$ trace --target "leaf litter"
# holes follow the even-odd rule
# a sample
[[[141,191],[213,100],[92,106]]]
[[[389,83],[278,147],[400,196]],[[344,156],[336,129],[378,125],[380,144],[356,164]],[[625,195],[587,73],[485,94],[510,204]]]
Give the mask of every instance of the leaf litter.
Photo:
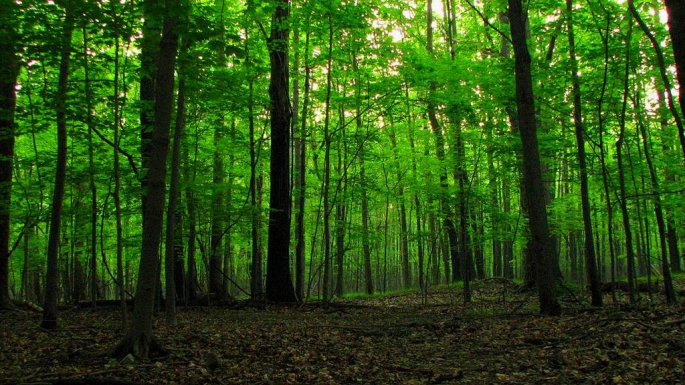
[[[624,301],[597,309],[584,307],[576,297],[566,298],[564,316],[543,318],[536,314],[536,297],[529,293],[503,292],[503,286],[494,281],[474,282],[473,302],[464,306],[457,288],[441,287],[430,289],[427,294],[403,293],[368,299],[340,299],[325,307],[315,303],[293,306],[264,305],[252,306],[248,303],[230,307],[191,307],[178,309],[178,326],[171,328],[166,325],[161,314],[155,321],[155,336],[170,354],[164,357],[112,359],[107,353],[120,338],[118,310],[110,308],[74,309],[60,312],[60,329],[49,331],[40,328],[41,314],[24,311],[0,313],[0,383],[81,384],[99,383],[120,384],[438,384],[592,384],[685,383],[685,337],[682,305],[670,306],[658,303],[628,306]]]

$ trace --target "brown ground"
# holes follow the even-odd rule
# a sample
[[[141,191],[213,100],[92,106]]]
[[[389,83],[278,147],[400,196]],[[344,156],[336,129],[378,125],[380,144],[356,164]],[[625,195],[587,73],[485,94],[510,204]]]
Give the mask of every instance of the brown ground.
[[[169,352],[167,356],[129,362],[111,359],[104,353],[118,341],[118,309],[77,309],[60,312],[60,330],[48,332],[39,327],[41,314],[25,311],[0,312],[0,383],[81,384],[105,383],[116,384],[168,383],[185,384],[215,383],[226,384],[466,384],[685,383],[685,323],[670,322],[685,317],[683,305],[665,306],[656,294],[654,306],[644,297],[640,306],[609,305],[600,310],[586,308],[573,296],[564,299],[565,315],[557,318],[542,318],[535,314],[536,300],[534,295],[507,293],[506,302],[502,299],[502,282],[483,281],[474,284],[474,302],[465,308],[456,289],[443,288],[430,291],[424,306],[421,294],[414,293],[359,300],[340,300],[327,309],[313,305],[297,307],[263,306],[243,306],[239,308],[180,308],[178,328],[173,332],[167,328],[161,314],[156,325],[156,337]]]

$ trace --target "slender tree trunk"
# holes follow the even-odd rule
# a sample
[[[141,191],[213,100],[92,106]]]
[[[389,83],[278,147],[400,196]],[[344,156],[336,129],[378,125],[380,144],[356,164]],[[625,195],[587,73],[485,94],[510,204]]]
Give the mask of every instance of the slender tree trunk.
[[[308,32],[305,41],[305,49],[304,53],[305,57],[304,63],[305,69],[304,90],[301,123],[295,145],[295,153],[296,171],[295,186],[297,211],[296,214],[296,228],[295,232],[296,242],[296,293],[299,300],[304,302],[305,294],[305,284],[304,280],[305,272],[305,223],[304,219],[306,206],[305,207],[306,189],[306,171],[307,165],[306,150],[307,122],[309,107],[310,84],[311,70],[309,62],[309,52],[310,36]],[[296,53],[296,70],[298,69],[299,49]],[[295,37],[296,41],[300,40],[298,30],[295,30]],[[298,90],[296,78],[294,84],[294,90]],[[293,122],[294,128],[298,126]],[[299,98],[294,95],[296,101]],[[297,113],[297,108],[293,109]]]
[[[602,176],[606,209],[607,236],[609,245],[610,261],[610,279],[612,290],[612,302],[616,303],[616,294],[613,288],[616,281],[616,255],[613,230],[613,206],[609,189],[609,178],[605,160],[604,131],[604,122],[603,105],[608,83],[609,63],[609,50],[608,39],[611,22],[610,15],[606,14],[606,23],[603,30],[600,30],[600,35],[603,45],[604,56],[603,77],[599,100],[597,103],[597,109],[599,137],[600,163],[602,167]]]
[[[346,155],[347,150],[345,142],[345,128],[341,126],[340,130],[341,140],[338,141],[337,159],[336,172],[339,178],[334,195],[335,206],[336,210],[335,219],[336,266],[337,266],[334,294],[341,298],[344,294],[345,264],[345,242],[347,214],[347,179],[345,167],[346,161],[343,160],[343,152]],[[344,116],[343,108],[341,105],[339,119],[340,125],[343,126]]]
[[[223,117],[215,122],[214,143],[213,181],[211,210],[211,228],[209,270],[208,274],[209,282],[209,293],[215,295],[217,299],[223,300],[222,273],[222,263],[224,220],[223,222],[224,214],[223,198],[224,192],[222,187],[224,180],[223,151],[220,147],[224,135],[223,130]]]
[[[366,147],[365,142],[366,138],[362,138],[362,142],[359,145],[358,159],[359,167],[359,179],[361,198],[361,214],[362,236],[362,246],[364,271],[365,291],[368,294],[373,294],[374,290],[371,259],[371,250],[369,238],[369,217],[368,192],[366,175],[365,156]],[[355,55],[352,59],[355,76],[355,109],[356,117],[355,121],[356,125],[357,133],[361,133],[363,129],[361,105],[361,77],[359,73],[359,65],[357,57]]]
[[[326,82],[325,114],[324,125],[324,147],[323,184],[322,188],[323,202],[323,239],[324,245],[323,268],[323,280],[322,289],[323,303],[327,305],[331,294],[331,276],[332,272],[331,253],[331,240],[330,217],[331,213],[330,196],[330,147],[331,143],[330,130],[330,106],[332,86],[331,82],[333,33],[332,16],[328,15],[328,21],[329,25],[328,54]]]
[[[65,18],[63,24],[61,47],[61,54],[58,87],[56,98],[57,136],[57,154],[55,180],[53,195],[47,255],[46,288],[44,302],[44,311],[41,326],[46,329],[53,329],[57,327],[58,279],[58,259],[61,233],[62,209],[66,178],[67,154],[67,96],[72,34],[74,28],[75,6],[73,0],[68,0],[64,3],[65,9]]]
[[[670,304],[677,302],[671,274],[668,256],[668,245],[665,222],[662,207],[661,193],[655,167],[652,160],[650,145],[647,138],[646,128],[641,116],[638,116],[637,123],[639,132],[642,139],[645,158],[649,169],[654,208],[660,243],[661,260],[664,285],[664,290],[667,302]],[[646,253],[647,259],[647,274],[651,276],[651,265],[649,262],[649,256],[652,253]],[[640,107],[636,101],[635,109],[640,113]]]
[[[154,339],[152,331],[152,322],[155,298],[155,291],[159,273],[158,268],[165,199],[166,160],[168,151],[169,133],[173,106],[174,74],[178,42],[177,28],[179,15],[179,0],[166,2],[163,23],[163,33],[160,43],[159,55],[156,61],[157,65],[154,114],[154,125],[148,175],[148,200],[145,206],[146,210],[143,223],[143,239],[134,306],[133,318],[130,329],[114,351],[114,356],[124,356],[130,353],[138,357],[147,357],[152,352],[161,349]]]
[[[636,302],[635,289],[635,259],[633,247],[633,242],[627,203],[625,181],[625,176],[622,152],[625,134],[626,116],[627,101],[629,89],[630,59],[630,39],[632,32],[632,18],[629,18],[630,23],[627,37],[623,96],[622,109],[619,121],[620,129],[619,136],[616,143],[616,154],[618,166],[619,190],[620,197],[619,202],[625,234],[625,243],[627,259],[627,273],[629,288],[629,296],[631,305]]]
[[[509,0],[509,14],[513,48],[515,53],[516,93],[518,112],[519,129],[523,146],[524,177],[526,200],[529,213],[529,225],[532,239],[530,252],[535,261],[536,266],[537,282],[540,304],[540,312],[545,315],[558,315],[562,312],[555,293],[555,284],[554,271],[551,260],[551,242],[545,202],[546,202],[541,167],[536,130],[534,100],[531,71],[531,59],[527,46],[525,25],[526,13],[523,9],[521,0]]]
[[[93,96],[92,87],[89,74],[88,49],[89,38],[86,26],[83,26],[83,63],[87,113],[86,120],[86,124],[88,128],[88,153],[89,183],[91,198],[90,212],[91,216],[90,225],[90,259],[90,276],[91,280],[90,285],[90,297],[92,305],[96,307],[98,293],[97,256],[97,190],[95,182],[95,176],[96,170],[94,164],[93,129],[94,125],[93,118]]]
[[[582,108],[580,83],[578,73],[578,67],[575,49],[575,43],[573,19],[573,0],[566,0],[566,6],[568,30],[569,53],[571,61],[571,72],[573,92],[574,122],[581,187],[581,201],[584,231],[584,248],[586,271],[592,295],[592,306],[602,306],[602,293],[598,276],[595,252],[593,240],[593,231],[591,219],[591,208],[589,198],[589,191],[586,162],[584,137],[585,133],[582,118]]]
[[[9,283],[9,260],[11,228],[11,218],[10,213],[12,192],[12,177],[15,136],[14,121],[16,102],[15,88],[20,69],[18,54],[18,36],[15,28],[18,23],[17,18],[17,3],[12,0],[0,0],[0,13],[4,14],[0,20],[0,309],[10,308]],[[24,236],[27,241],[30,228],[26,227]],[[22,284],[22,290],[27,290]]]
[[[166,322],[170,325],[176,325],[176,275],[175,271],[176,265],[176,233],[178,200],[180,193],[180,146],[184,127],[185,87],[186,81],[183,73],[179,70],[179,80],[178,84],[176,120],[175,125],[171,159],[171,176],[169,192],[169,200],[167,209],[165,241],[165,277],[166,291],[165,314]]]
[[[113,101],[114,106],[113,111],[114,116],[113,125],[114,163],[113,167],[114,181],[115,185],[114,187],[113,198],[115,206],[116,238],[117,290],[120,303],[121,331],[122,335],[127,329],[127,304],[125,294],[123,259],[123,233],[121,199],[121,184],[119,152],[120,142],[120,128],[121,120],[120,116],[119,85],[119,70],[120,62],[119,53],[120,49],[119,44],[119,19],[115,7],[115,3],[111,2],[111,8],[114,20],[115,51],[114,60],[114,78]]]
[[[429,86],[429,93],[427,109],[430,126],[436,138],[436,155],[440,161],[440,184],[441,188],[440,203],[440,208],[443,218],[444,229],[449,239],[449,250],[451,266],[451,277],[453,281],[457,281],[461,279],[460,263],[459,263],[456,226],[452,220],[452,212],[449,206],[447,176],[445,168],[443,164],[445,159],[445,143],[442,129],[437,118],[435,102],[432,100],[436,89],[436,83],[432,79]],[[432,2],[427,0],[427,36],[426,49],[431,56],[434,52],[433,47],[433,29],[432,25],[433,19]],[[448,265],[444,267],[448,270]]]
[[[289,151],[290,147],[291,111],[289,88],[288,44],[289,32],[289,0],[278,0],[272,17],[271,32],[268,42],[271,67],[271,77],[269,89],[271,121],[271,149],[270,172],[271,179],[269,223],[268,228],[269,235],[268,244],[266,290],[267,299],[277,302],[296,302],[297,300],[291,277],[290,267],[290,222],[291,206],[290,183],[290,162]]]
[[[196,225],[195,202],[194,195],[191,187],[184,190],[187,208],[188,226],[187,251],[187,275],[186,296],[189,301],[197,298],[197,290],[198,286],[197,277],[197,270],[195,258],[196,250]],[[194,167],[191,173],[191,169],[188,149],[184,153],[184,161],[186,170],[185,174],[190,178],[190,184],[195,184],[195,172],[196,168]],[[195,158],[197,158],[197,143],[197,139],[195,142]]]

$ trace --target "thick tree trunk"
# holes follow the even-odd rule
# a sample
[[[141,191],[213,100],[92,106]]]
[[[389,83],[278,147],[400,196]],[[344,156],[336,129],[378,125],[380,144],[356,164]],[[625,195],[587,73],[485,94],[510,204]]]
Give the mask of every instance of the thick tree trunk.
[[[290,130],[291,110],[289,90],[288,44],[289,4],[288,0],[278,0],[272,19],[271,32],[268,42],[271,67],[271,77],[269,89],[270,103],[271,149],[270,172],[271,181],[270,196],[270,206],[268,232],[269,236],[268,243],[266,289],[267,300],[277,302],[296,302],[298,299],[295,294],[290,271],[290,222],[291,206],[290,183]]]
[[[17,3],[13,0],[0,0],[0,12],[3,16],[0,20],[0,309],[10,307],[9,288],[9,253],[11,229],[10,230],[11,218],[10,214],[11,202],[12,178],[15,136],[14,127],[14,119],[16,103],[16,97],[15,88],[20,68],[17,54],[18,46],[18,38],[15,28],[17,24],[16,15]],[[26,228],[27,233],[30,228]],[[26,290],[23,286],[21,290]]]
[[[149,176],[149,166],[154,126],[155,86],[157,66],[155,62],[160,46],[161,17],[160,0],[143,0],[142,9],[144,19],[140,44],[140,89],[139,93],[140,107],[141,162],[141,170],[140,179],[142,194],[142,208],[143,222],[146,212],[146,199],[148,195],[147,189]]]
[[[516,93],[519,127],[523,149],[524,178],[527,207],[529,212],[529,225],[532,239],[530,252],[536,263],[536,278],[540,303],[540,312],[545,315],[558,315],[562,312],[555,293],[555,285],[554,270],[551,262],[552,256],[551,243],[546,208],[546,201],[541,169],[536,130],[535,114],[531,70],[531,58],[527,47],[525,26],[526,14],[523,9],[521,0],[509,0],[509,13],[513,47],[515,55]]]
[[[65,5],[65,17],[63,25],[61,54],[58,87],[56,99],[57,135],[57,154],[55,180],[55,187],[53,192],[52,209],[51,213],[47,255],[46,289],[44,301],[44,311],[41,326],[47,329],[53,329],[57,327],[58,279],[58,260],[60,241],[61,217],[66,178],[67,154],[67,97],[71,44],[75,13],[73,0],[66,0]]]
[[[151,147],[148,177],[148,196],[144,218],[141,257],[139,268],[132,322],[130,329],[114,351],[114,356],[124,356],[129,353],[139,357],[145,357],[162,348],[155,342],[152,332],[152,322],[155,298],[155,291],[159,274],[159,255],[164,212],[166,183],[166,160],[168,152],[169,134],[173,106],[174,74],[178,42],[177,32],[179,1],[171,1],[166,4],[163,26],[163,31],[157,63],[154,116],[154,127]]]

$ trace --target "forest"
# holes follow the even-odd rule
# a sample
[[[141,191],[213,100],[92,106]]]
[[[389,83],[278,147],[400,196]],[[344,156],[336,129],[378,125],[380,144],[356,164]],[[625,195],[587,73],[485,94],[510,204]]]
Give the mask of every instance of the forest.
[[[582,314],[600,318],[563,320],[570,329],[597,322],[621,334],[605,317],[610,309],[640,309],[649,320],[668,319],[667,326],[643,326],[649,331],[669,329],[668,343],[685,344],[680,296],[685,295],[685,187],[685,2],[678,0],[441,0],[415,1],[287,0],[0,0],[0,314],[9,330],[35,322],[45,334],[92,322],[110,323],[110,356],[144,358],[168,354],[172,334],[203,318],[194,308],[234,321],[248,335],[250,325],[226,309],[240,309],[274,334],[300,341],[307,325],[340,339],[381,318],[398,321],[383,332],[370,329],[354,338],[400,338],[391,330],[411,328],[426,341],[435,333],[482,332],[485,298],[502,302],[495,314],[525,310],[544,317],[526,326],[526,331],[559,315]],[[416,377],[368,377],[359,373],[324,376],[276,371],[258,380],[267,383],[412,382]],[[464,370],[446,373],[394,363],[383,370],[415,375],[430,383],[461,381]],[[298,312],[319,315],[301,320],[298,331],[274,331],[273,317],[295,324]],[[428,309],[405,318],[387,313],[399,305]],[[202,371],[228,366],[211,360],[215,353],[193,351],[205,358]],[[563,338],[551,344],[525,337],[523,343],[557,351]],[[358,325],[331,324],[330,314],[349,315]],[[322,358],[310,349],[307,357],[290,355],[295,366]],[[519,381],[497,372],[495,377],[467,377],[474,381]],[[669,362],[681,372],[685,371],[682,353]],[[3,333],[5,352],[19,336]],[[475,324],[460,324],[477,308],[479,317]],[[213,339],[203,334],[214,325],[182,338]],[[448,322],[429,304],[450,309]],[[561,382],[588,380],[567,372]],[[127,380],[155,383],[153,377]],[[241,347],[254,354],[254,342]],[[127,367],[119,362],[104,371]]]

